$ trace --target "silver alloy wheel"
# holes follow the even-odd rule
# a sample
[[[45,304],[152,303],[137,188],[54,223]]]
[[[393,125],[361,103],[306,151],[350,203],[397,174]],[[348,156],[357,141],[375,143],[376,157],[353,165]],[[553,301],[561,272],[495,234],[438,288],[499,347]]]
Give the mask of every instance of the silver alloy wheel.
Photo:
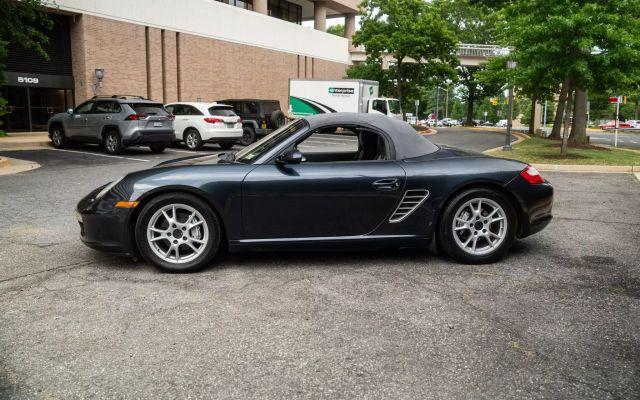
[[[503,208],[496,202],[490,199],[484,198],[476,198],[468,201],[461,205],[455,213],[453,222],[451,227],[454,239],[459,248],[468,253],[474,255],[483,255],[491,252],[495,249],[503,242],[507,235],[507,231],[508,227],[506,214]]]
[[[106,143],[105,146],[109,152],[115,152],[117,148],[117,138],[112,134],[108,134],[106,139]]]
[[[54,128],[52,131],[51,136],[52,142],[53,142],[55,146],[60,146],[62,142],[62,133],[59,128]]]
[[[189,131],[186,136],[186,138],[185,142],[187,146],[189,149],[193,149],[196,148],[197,144],[197,140],[198,141],[196,137],[195,132],[191,131]]]
[[[204,251],[209,241],[209,228],[202,214],[192,207],[185,204],[169,204],[156,211],[150,219],[147,228],[147,241],[153,252],[162,260],[174,264],[180,264],[187,263],[199,257]]]

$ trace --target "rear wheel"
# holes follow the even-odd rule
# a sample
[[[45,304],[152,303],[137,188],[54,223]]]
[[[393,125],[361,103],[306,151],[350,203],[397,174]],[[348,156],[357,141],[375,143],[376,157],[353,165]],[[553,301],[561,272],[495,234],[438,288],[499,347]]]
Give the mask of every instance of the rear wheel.
[[[111,130],[106,132],[105,137],[104,135],[103,145],[107,153],[112,154],[120,154],[123,149],[122,140],[119,133],[115,130]]]
[[[53,146],[57,148],[61,148],[66,146],[67,142],[67,140],[62,127],[58,125],[51,127],[50,135]]]
[[[270,118],[271,128],[275,130],[276,129],[278,129],[286,124],[286,119],[284,113],[280,110],[276,110],[271,113]]]
[[[256,141],[256,134],[254,129],[250,127],[244,127],[243,130],[243,135],[241,139],[240,140],[240,144],[244,146],[247,146],[251,144]]]
[[[203,146],[203,142],[199,131],[193,128],[188,128],[184,134],[184,141],[188,149],[193,151],[200,150]]]
[[[164,151],[166,148],[166,146],[164,145],[150,145],[149,147],[152,152],[156,154],[164,152]]]
[[[236,143],[232,142],[221,142],[217,144],[224,150],[228,150],[231,149],[234,145]]]
[[[221,230],[218,217],[206,203],[197,197],[183,193],[172,193],[158,196],[149,202],[143,209],[136,223],[135,232],[136,241],[141,254],[148,262],[167,272],[191,272],[207,267],[218,251],[221,239]]]
[[[465,191],[454,198],[445,208],[440,223],[437,236],[439,247],[452,258],[465,263],[480,264],[494,262],[504,257],[512,245],[515,238],[516,220],[516,214],[514,208],[509,199],[500,193],[492,190],[479,188]]]

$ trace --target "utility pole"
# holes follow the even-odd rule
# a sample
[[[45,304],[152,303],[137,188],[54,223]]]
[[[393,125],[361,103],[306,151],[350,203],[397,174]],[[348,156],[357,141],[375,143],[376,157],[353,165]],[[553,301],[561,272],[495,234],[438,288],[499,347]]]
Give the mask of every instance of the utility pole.
[[[510,82],[509,87],[508,97],[509,99],[507,121],[507,127],[505,137],[505,143],[503,147],[503,151],[512,151],[511,142],[512,121],[513,117],[513,86]],[[517,65],[516,61],[510,60],[507,63],[507,69],[515,69]]]
[[[436,123],[437,123],[439,115],[438,115],[439,89],[440,89],[438,85],[436,88],[435,105],[435,111],[434,109],[435,119]]]
[[[546,99],[544,103],[543,120],[543,124],[542,122],[543,127],[546,127],[547,109],[547,100]]]

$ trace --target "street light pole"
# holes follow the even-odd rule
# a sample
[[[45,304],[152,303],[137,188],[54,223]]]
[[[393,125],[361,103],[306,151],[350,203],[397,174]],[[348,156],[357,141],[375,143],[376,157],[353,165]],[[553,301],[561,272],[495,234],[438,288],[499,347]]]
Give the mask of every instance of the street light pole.
[[[508,98],[509,98],[507,127],[505,137],[505,143],[503,147],[503,151],[512,151],[511,142],[512,121],[513,117],[513,85],[509,84],[509,89]],[[514,69],[517,64],[515,61],[509,60],[511,61],[507,61],[507,69]]]
[[[439,86],[436,87],[435,107],[434,113],[435,115],[435,120],[437,124],[438,118],[438,111],[439,93]]]

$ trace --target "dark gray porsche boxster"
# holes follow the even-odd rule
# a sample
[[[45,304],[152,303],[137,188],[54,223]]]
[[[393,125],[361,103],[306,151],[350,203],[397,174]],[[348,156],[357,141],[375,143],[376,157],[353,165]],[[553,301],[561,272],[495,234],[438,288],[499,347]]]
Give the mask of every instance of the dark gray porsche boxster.
[[[153,168],[131,173],[116,181],[96,189],[79,202],[77,210],[82,239],[89,247],[127,255],[140,255],[149,262],[167,271],[193,271],[209,265],[224,243],[230,251],[279,249],[315,249],[406,247],[425,247],[435,238],[438,248],[455,259],[467,263],[486,263],[496,261],[506,254],[516,237],[522,238],[539,231],[550,222],[554,188],[533,168],[523,163],[434,145],[407,124],[381,115],[336,113],[298,119],[236,153],[190,157],[160,164]],[[326,149],[326,142],[342,144],[336,148]]]

